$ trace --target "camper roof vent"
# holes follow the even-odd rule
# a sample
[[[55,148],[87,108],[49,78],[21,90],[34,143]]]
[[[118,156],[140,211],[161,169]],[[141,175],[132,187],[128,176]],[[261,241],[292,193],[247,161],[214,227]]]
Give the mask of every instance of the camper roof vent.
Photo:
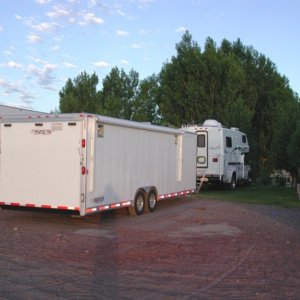
[[[219,122],[213,119],[209,119],[207,120],[203,123],[203,126],[220,127],[222,127],[222,124]]]

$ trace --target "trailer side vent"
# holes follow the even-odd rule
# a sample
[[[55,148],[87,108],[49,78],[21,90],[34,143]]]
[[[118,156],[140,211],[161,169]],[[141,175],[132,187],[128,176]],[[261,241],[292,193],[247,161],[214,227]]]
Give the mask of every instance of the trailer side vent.
[[[76,122],[70,122],[69,121],[68,126],[76,126],[77,125]]]
[[[43,123],[35,123],[35,126],[39,127],[43,126]]]
[[[104,125],[102,124],[98,124],[97,129],[97,136],[101,138],[105,137],[104,136]]]
[[[4,127],[12,127],[12,124],[4,124]]]

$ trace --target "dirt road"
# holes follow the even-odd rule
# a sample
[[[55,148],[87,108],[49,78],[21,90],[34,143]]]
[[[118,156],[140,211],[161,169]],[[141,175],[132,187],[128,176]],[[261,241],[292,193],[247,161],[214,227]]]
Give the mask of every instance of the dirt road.
[[[194,197],[163,202],[159,203],[156,212],[130,218],[124,210],[80,218],[64,214],[26,210],[0,210],[1,235],[0,240],[0,299],[204,299],[300,299],[300,210],[268,206],[239,204],[230,202],[210,201]]]

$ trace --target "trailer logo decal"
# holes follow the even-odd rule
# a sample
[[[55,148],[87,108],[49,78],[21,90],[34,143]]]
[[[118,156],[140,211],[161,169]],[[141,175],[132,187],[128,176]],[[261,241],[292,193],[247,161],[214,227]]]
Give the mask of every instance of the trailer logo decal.
[[[52,133],[53,132],[49,129],[35,129],[31,130],[31,133],[35,135],[51,135]]]
[[[63,129],[63,124],[61,123],[52,123],[51,126],[51,130],[54,131],[62,131]],[[72,124],[74,123],[70,123],[68,124]],[[76,126],[76,123],[75,124]]]

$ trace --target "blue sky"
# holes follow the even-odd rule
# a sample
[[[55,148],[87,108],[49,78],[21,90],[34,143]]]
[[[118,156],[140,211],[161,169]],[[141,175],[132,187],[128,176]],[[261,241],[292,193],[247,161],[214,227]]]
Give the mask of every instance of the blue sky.
[[[59,106],[59,98],[58,93],[68,78],[74,78],[84,70],[90,74],[95,71],[101,82],[115,65],[127,72],[131,69],[138,71],[141,80],[160,71],[164,62],[170,61],[171,57],[176,54],[175,44],[179,42],[185,30],[189,30],[194,40],[203,48],[206,39],[209,35],[219,46],[224,37],[231,42],[240,38],[244,45],[251,46],[268,57],[276,64],[278,71],[289,79],[291,88],[300,95],[300,16],[300,1],[296,0],[110,0],[13,0],[7,1],[1,0],[0,19],[0,104],[29,108],[47,112]]]

